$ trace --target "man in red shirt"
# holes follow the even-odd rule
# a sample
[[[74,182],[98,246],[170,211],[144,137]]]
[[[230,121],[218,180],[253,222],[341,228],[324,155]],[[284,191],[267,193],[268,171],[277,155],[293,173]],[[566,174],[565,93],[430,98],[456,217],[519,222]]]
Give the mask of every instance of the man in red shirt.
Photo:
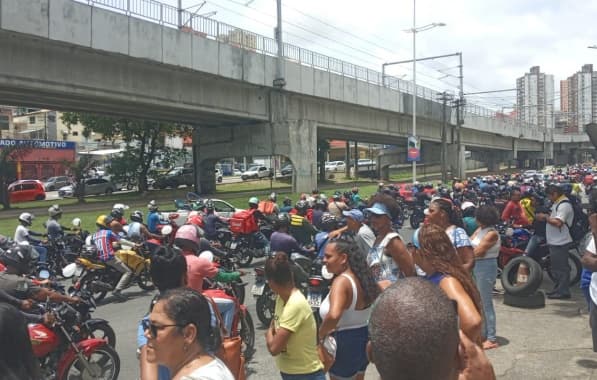
[[[521,194],[520,189],[513,189],[510,194],[510,200],[507,204],[502,213],[501,218],[503,221],[508,222],[512,221],[514,227],[521,227],[530,225],[530,224],[523,209],[520,204]]]

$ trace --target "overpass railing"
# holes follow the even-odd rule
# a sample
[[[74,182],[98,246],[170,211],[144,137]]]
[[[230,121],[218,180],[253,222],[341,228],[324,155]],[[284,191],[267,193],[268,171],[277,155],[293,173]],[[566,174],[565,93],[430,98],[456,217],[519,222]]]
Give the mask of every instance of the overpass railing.
[[[257,34],[231,25],[192,13],[187,10],[179,10],[177,7],[154,0],[72,0],[77,2],[114,11],[185,31],[210,39],[269,56],[277,56],[278,48],[275,39]],[[283,51],[283,56],[288,60],[307,66],[393,89],[403,93],[412,94],[416,91],[417,97],[429,100],[437,100],[438,91],[424,86],[417,85],[415,90],[412,82],[389,76],[382,77],[382,73],[377,71],[290,44],[284,42]],[[464,112],[471,115],[494,119],[510,124],[508,120],[497,116],[496,111],[473,104],[466,104]],[[539,129],[537,125],[522,125],[518,121],[511,122],[518,126]]]

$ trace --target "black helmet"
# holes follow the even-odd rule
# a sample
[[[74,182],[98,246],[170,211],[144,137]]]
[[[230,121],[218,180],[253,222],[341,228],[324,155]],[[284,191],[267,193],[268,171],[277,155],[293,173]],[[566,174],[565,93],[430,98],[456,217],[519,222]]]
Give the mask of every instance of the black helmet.
[[[340,201],[342,197],[342,195],[339,191],[335,191],[337,192],[334,192],[333,196],[333,200],[336,201]]]
[[[296,203],[295,208],[296,210],[300,212],[306,212],[309,206],[307,201],[303,200],[300,200]]]
[[[210,199],[206,201],[205,206],[207,212],[211,212],[215,210],[215,206],[213,201]]]
[[[320,198],[316,200],[315,204],[315,208],[317,208],[321,210],[326,210],[327,208],[327,201],[324,199]]]
[[[339,220],[338,219],[334,214],[328,212],[324,212],[322,216],[320,222],[320,228],[324,231],[328,232],[337,229]]]
[[[273,221],[273,225],[276,230],[277,230],[284,227],[289,227],[290,223],[290,219],[287,213],[281,213],[277,215]]]
[[[139,210],[135,210],[132,214],[131,212],[130,219],[133,221],[141,223],[143,222],[143,213]]]
[[[36,263],[39,257],[39,253],[26,243],[21,245],[15,245],[0,254],[0,260],[5,266],[14,268],[21,274],[26,274],[31,272],[31,265]]]
[[[285,199],[283,201],[283,205],[286,206],[291,206],[292,202],[292,201],[289,197],[285,197]]]

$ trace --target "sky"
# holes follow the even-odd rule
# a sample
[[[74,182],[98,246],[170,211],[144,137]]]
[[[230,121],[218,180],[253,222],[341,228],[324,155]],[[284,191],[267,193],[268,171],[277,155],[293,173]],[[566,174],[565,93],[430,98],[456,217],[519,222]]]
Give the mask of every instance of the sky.
[[[583,64],[596,62],[597,50],[586,48],[590,45],[597,45],[597,28],[592,27],[597,9],[597,0],[582,1],[568,0],[416,0],[416,27],[445,22],[446,26],[417,33],[417,58],[463,52],[464,93],[516,88],[516,78],[522,76],[532,66],[540,65],[541,71],[555,76],[555,105],[559,108],[559,81],[579,71]],[[282,0],[284,41],[323,54],[379,71],[383,62],[413,59],[412,33],[403,31],[413,27],[413,0]],[[210,18],[273,38],[277,0],[207,0],[196,14],[217,13]],[[417,63],[417,84],[429,87],[435,90],[457,92],[458,59],[455,57]],[[515,91],[499,93],[467,96],[468,101],[495,109],[511,106],[515,103]],[[406,80],[412,80],[412,64],[394,65],[387,71]],[[182,7],[195,12],[203,0],[182,0]],[[160,0],[175,6],[178,0]]]

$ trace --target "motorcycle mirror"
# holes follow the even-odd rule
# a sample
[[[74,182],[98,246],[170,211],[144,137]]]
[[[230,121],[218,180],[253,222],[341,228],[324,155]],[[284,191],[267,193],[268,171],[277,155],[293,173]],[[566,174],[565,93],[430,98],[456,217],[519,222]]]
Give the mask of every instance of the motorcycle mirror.
[[[331,280],[334,276],[334,274],[329,272],[328,271],[326,265],[323,265],[321,269],[321,273],[323,278],[327,280]]]
[[[62,274],[65,278],[69,278],[73,276],[75,273],[77,265],[76,263],[70,263],[62,269]]]
[[[164,236],[166,236],[172,233],[172,227],[169,225],[165,225],[161,230],[161,234]]]

